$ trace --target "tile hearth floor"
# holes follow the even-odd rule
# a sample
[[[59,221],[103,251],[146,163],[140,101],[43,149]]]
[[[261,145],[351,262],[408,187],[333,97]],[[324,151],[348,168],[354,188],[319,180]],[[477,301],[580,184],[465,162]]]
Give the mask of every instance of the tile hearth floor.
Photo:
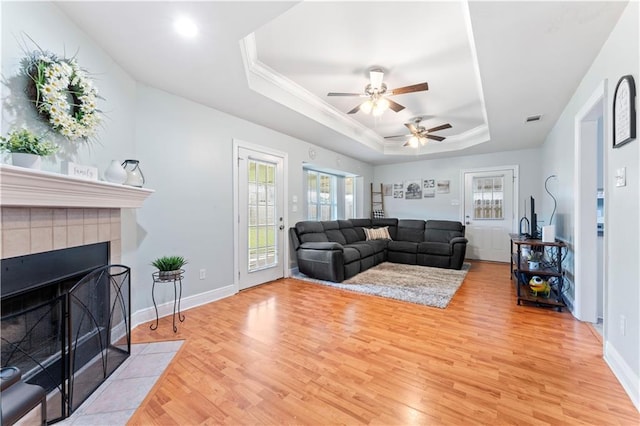
[[[114,426],[119,425],[125,425],[167,367],[183,343],[183,340],[163,342],[132,344],[130,357],[68,418],[56,424],[65,426],[104,425]]]

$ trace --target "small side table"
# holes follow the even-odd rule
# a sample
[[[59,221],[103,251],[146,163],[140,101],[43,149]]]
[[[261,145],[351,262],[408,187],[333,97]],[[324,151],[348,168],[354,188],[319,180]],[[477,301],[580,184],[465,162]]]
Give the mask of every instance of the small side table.
[[[185,316],[181,312],[180,306],[182,293],[182,281],[184,270],[180,269],[178,274],[167,276],[161,276],[160,270],[152,273],[153,282],[152,289],[152,298],[156,314],[156,323],[150,325],[150,330],[156,330],[158,327],[158,323],[159,319],[157,305],[155,299],[155,287],[157,283],[173,283],[174,287],[173,321],[173,329],[174,333],[177,332],[176,320],[176,305],[177,307],[177,314],[180,322],[184,322]],[[178,291],[178,286],[179,288],[179,294]]]

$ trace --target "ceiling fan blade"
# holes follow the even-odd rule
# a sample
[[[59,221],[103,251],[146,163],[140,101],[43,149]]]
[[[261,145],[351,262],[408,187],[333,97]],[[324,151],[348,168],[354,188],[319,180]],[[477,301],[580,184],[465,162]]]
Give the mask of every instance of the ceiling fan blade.
[[[410,135],[400,135],[390,136],[384,137],[384,139],[388,139],[403,138],[409,137],[412,135],[408,134]]]
[[[424,136],[429,139],[431,139],[437,141],[441,141],[447,138],[445,137],[434,135],[428,134]]]
[[[415,92],[428,90],[428,83],[424,82],[425,83],[421,83],[413,85],[403,87],[391,90],[388,94],[391,95],[395,95]]]
[[[405,126],[409,129],[412,134],[416,134],[418,131],[416,127],[413,123],[405,123]]]
[[[349,93],[335,92],[331,92],[326,95],[328,96],[365,96],[365,95],[358,93]]]
[[[404,109],[405,109],[405,107],[389,99],[385,98],[388,102],[389,104],[389,108],[395,112],[398,112]]]
[[[448,123],[428,129],[427,132],[432,132],[447,129],[453,127]]]
[[[357,106],[348,112],[347,114],[353,114],[359,111],[361,105],[359,105]]]

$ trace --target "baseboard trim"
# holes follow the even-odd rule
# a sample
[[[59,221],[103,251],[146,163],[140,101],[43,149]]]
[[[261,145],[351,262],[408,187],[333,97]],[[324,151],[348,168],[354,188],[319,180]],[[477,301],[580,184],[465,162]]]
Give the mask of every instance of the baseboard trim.
[[[229,285],[224,287],[212,290],[202,293],[182,298],[181,303],[181,311],[183,312],[193,308],[225,298],[236,294],[236,290],[234,285]],[[155,319],[155,310],[152,306],[137,311],[132,314],[132,329],[141,324]],[[173,314],[173,300],[158,306],[158,316],[161,318]]]
[[[616,349],[609,342],[605,342],[604,359],[628,395],[637,410],[640,411],[640,390],[639,385],[640,381],[640,377],[635,374]]]

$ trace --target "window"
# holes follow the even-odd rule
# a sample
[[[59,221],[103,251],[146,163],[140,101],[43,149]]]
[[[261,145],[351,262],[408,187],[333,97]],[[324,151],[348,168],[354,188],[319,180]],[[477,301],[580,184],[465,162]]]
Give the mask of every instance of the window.
[[[311,169],[305,169],[304,173],[306,184],[306,218],[309,220],[332,220],[355,217],[356,204],[355,177],[338,175]]]

